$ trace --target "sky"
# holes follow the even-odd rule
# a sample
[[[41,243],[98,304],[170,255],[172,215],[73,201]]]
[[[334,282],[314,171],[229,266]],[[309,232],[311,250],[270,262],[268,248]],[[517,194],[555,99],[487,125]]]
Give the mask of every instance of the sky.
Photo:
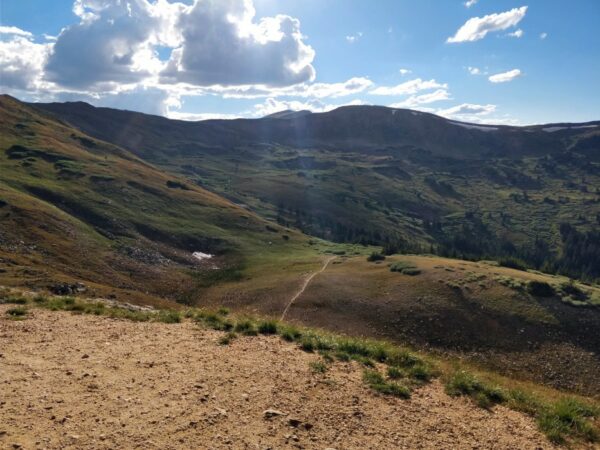
[[[28,101],[85,101],[95,105],[134,110],[184,120],[201,120],[211,118],[259,117],[286,109],[322,112],[346,105],[372,104],[428,111],[451,119],[471,122],[521,125],[556,122],[582,122],[600,119],[600,0],[376,0],[0,0],[0,92]]]

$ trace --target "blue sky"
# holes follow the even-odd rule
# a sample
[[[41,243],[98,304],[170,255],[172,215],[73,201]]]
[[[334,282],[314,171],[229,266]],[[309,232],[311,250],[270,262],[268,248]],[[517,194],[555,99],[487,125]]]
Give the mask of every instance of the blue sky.
[[[200,0],[179,2],[168,0],[0,0],[0,90],[25,100],[40,101],[84,100],[97,105],[124,108],[189,120],[217,117],[257,117],[283,109],[309,109],[322,112],[344,104],[376,104],[429,111],[458,120],[489,123],[520,124],[600,120],[600,2],[596,0],[557,1],[425,0]]]

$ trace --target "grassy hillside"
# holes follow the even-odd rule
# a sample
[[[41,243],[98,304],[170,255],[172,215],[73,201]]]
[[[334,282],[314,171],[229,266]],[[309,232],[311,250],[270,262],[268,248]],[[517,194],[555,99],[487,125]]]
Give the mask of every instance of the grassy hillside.
[[[527,127],[486,127],[457,123],[429,114],[379,107],[349,107],[322,114],[291,114],[256,120],[210,121],[192,123],[75,103],[38,105],[94,136],[122,145],[144,159],[235,201],[285,226],[296,227],[309,234],[341,242],[359,242],[471,259],[516,258],[529,266],[592,281],[600,277],[600,237],[598,230],[600,215],[600,128],[597,122],[586,124],[555,124]]]
[[[245,269],[290,253],[306,258],[307,264],[318,264],[318,257],[301,234],[267,222],[248,211],[179,177],[161,172],[127,151],[87,136],[8,97],[1,97],[0,105],[0,277],[4,282],[37,285],[50,285],[59,282],[84,282],[99,293],[116,295],[132,300],[168,298],[184,302],[211,284],[245,276]],[[215,255],[201,262],[191,255],[196,251]],[[293,276],[293,268],[287,271]]]

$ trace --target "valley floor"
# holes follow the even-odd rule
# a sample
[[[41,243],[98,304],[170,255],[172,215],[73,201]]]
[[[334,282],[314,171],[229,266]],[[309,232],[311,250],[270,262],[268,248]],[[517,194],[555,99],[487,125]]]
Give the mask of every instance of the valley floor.
[[[444,448],[545,449],[554,448],[538,430],[533,419],[500,406],[490,411],[479,408],[467,399],[447,396],[438,380],[419,389],[407,400],[378,396],[361,381],[362,370],[356,362],[335,362],[325,374],[314,373],[308,364],[320,360],[318,355],[298,351],[297,346],[275,337],[239,337],[226,346],[218,345],[223,333],[204,329],[188,321],[178,324],[144,323],[36,309],[23,321],[8,320],[5,311],[9,305],[0,305],[0,448],[130,448],[159,449],[194,448],[236,449],[296,448],[313,449],[437,449]]]

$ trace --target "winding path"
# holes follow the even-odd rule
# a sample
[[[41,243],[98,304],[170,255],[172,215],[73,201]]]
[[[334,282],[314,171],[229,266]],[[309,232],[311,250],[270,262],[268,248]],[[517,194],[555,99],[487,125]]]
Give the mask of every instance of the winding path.
[[[311,275],[306,278],[301,288],[291,299],[286,306],[281,316],[280,320],[284,320],[285,317],[288,311],[296,299],[298,299],[304,292],[314,277],[325,270],[329,264],[336,257],[331,255],[325,262],[321,269],[317,271],[312,273]]]

